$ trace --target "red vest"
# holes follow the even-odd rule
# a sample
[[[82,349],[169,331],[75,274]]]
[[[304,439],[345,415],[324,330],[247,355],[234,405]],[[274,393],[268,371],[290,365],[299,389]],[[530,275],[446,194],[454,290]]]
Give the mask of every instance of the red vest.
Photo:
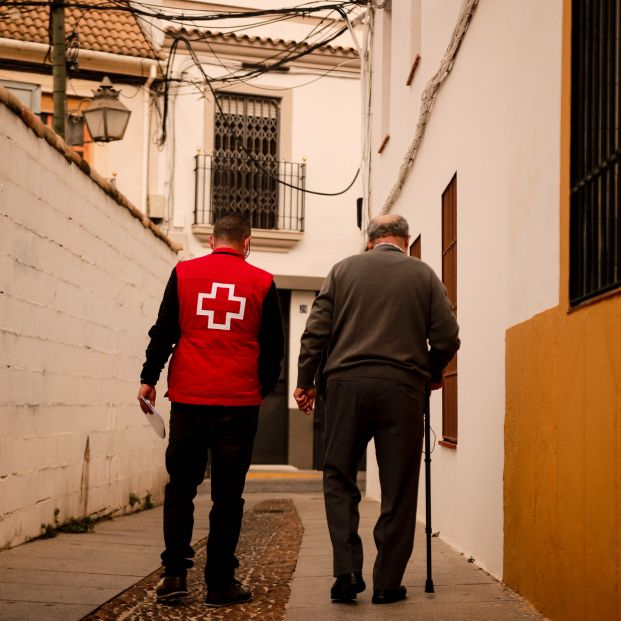
[[[168,382],[168,396],[171,401],[192,404],[219,405],[259,405],[261,401],[258,373],[259,344],[258,339],[263,303],[273,281],[271,274],[249,264],[232,249],[219,248],[210,255],[179,263],[176,268],[178,283],[180,338],[174,349],[169,367]]]

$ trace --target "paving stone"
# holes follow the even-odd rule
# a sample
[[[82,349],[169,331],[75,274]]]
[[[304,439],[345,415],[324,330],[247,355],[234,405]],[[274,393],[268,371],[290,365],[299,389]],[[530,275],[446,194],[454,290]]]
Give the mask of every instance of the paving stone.
[[[2,603],[0,620],[5,621],[78,621],[93,608],[89,605],[61,604],[33,602],[14,602],[11,601]]]
[[[321,492],[310,489],[318,480],[304,479],[295,487],[290,477],[283,486],[272,480],[252,479],[253,490],[246,489],[245,517],[238,550],[241,566],[237,576],[255,591],[255,599],[250,603],[222,609],[205,608],[202,568],[205,559],[204,540],[209,530],[209,481],[202,485],[196,500],[194,537],[198,564],[190,573],[191,598],[182,605],[157,605],[153,590],[159,579],[159,557],[163,544],[161,507],[97,524],[94,534],[63,534],[52,540],[40,540],[0,552],[0,620],[5,621],[103,621],[182,620],[339,621],[371,619],[375,621],[535,621],[543,618],[514,593],[438,538],[433,540],[435,594],[424,593],[425,567],[424,528],[417,528],[414,553],[402,581],[408,588],[407,600],[387,606],[372,605],[371,573],[375,549],[371,530],[379,513],[379,502],[362,500],[360,530],[365,548],[364,576],[368,586],[353,605],[332,604],[328,596],[332,582],[332,554]]]
[[[64,572],[53,569],[24,569],[18,572],[7,568],[0,568],[0,585],[6,586],[12,584],[29,584],[31,589],[39,589],[45,586],[53,586],[56,590],[60,587],[73,587],[92,586],[94,581],[102,589],[109,589],[124,590],[128,585],[128,580],[135,581],[139,578],[134,575],[103,574],[99,573],[94,578],[92,573],[70,571]],[[11,593],[8,599],[14,598],[15,594]]]
[[[192,596],[173,604],[157,604],[154,591],[159,580],[161,570],[154,572],[123,593],[84,617],[82,621],[139,621],[151,619],[166,621],[205,619],[239,621],[244,620],[283,621],[290,592],[289,586],[295,567],[303,532],[302,523],[291,500],[264,500],[245,513],[237,553],[240,564],[237,574],[238,579],[252,589],[254,598],[250,603],[210,610],[204,605],[205,591],[203,572],[206,554],[205,549],[206,539],[194,545],[196,553],[195,566],[188,572],[188,587]]]

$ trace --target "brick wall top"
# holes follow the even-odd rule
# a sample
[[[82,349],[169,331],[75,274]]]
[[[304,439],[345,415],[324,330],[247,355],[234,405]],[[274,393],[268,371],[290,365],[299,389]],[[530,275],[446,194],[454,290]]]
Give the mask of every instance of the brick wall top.
[[[116,187],[113,183],[105,179],[100,175],[78,154],[70,148],[58,134],[42,123],[38,117],[28,108],[21,103],[10,91],[0,85],[0,101],[17,116],[40,138],[44,140],[63,155],[67,161],[75,165],[117,203],[126,209],[157,237],[169,246],[173,251],[178,252],[183,248],[174,242],[157,227],[151,221],[146,215],[132,204]]]

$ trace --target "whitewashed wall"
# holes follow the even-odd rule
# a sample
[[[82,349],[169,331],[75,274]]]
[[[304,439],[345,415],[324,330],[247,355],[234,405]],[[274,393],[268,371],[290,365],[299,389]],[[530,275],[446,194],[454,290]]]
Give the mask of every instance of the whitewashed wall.
[[[136,396],[148,329],[155,318],[167,276],[176,261],[176,253],[134,214],[110,197],[91,178],[42,138],[0,101],[0,461],[0,547],[15,545],[40,534],[42,524],[53,523],[55,509],[59,509],[58,521],[128,509],[130,493],[143,498],[149,491],[156,501],[161,499],[165,473],[163,461],[165,442],[156,437],[137,405]]]
[[[418,157],[394,211],[408,217],[414,237],[422,233],[422,256],[441,276],[441,194],[457,172],[458,252],[458,317],[463,345],[459,353],[459,443],[456,451],[436,445],[433,455],[433,527],[442,537],[497,577],[502,575],[504,426],[505,395],[504,380],[505,332],[508,327],[558,303],[560,124],[560,67],[562,6],[561,1],[505,0],[479,3],[448,78],[438,94]],[[421,7],[421,61],[411,88],[404,85],[413,59],[397,50],[409,49],[406,13],[409,2],[393,2],[393,26],[389,142],[382,156],[376,153],[383,131],[376,113],[373,137],[372,212],[381,210],[415,130],[422,91],[439,67],[462,5],[461,0],[423,0]],[[432,426],[441,438],[441,394],[432,397]],[[379,496],[376,463],[369,457],[368,495]],[[377,56],[375,70],[376,94],[382,81],[382,69]],[[376,55],[382,51],[381,27],[376,28]],[[422,493],[419,516],[425,517]]]

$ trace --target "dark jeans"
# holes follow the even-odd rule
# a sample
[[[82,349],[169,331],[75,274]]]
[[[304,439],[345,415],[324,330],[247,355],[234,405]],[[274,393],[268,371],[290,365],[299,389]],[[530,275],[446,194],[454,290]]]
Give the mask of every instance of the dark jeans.
[[[161,556],[166,576],[184,576],[193,564],[194,551],[191,546],[194,506],[193,500],[205,475],[209,450],[211,454],[211,493],[212,503],[205,572],[205,579],[208,587],[216,590],[228,586],[234,577],[236,563],[235,552],[240,533],[244,501],[242,497],[246,475],[250,465],[258,418],[259,406],[210,406],[173,403],[171,409],[169,442],[166,453],[166,466],[170,481],[165,487],[164,512],[164,531],[165,549]]]
[[[358,533],[360,492],[356,480],[357,469],[370,439],[374,437],[381,489],[381,513],[374,530],[374,535],[377,551],[373,574],[374,587],[380,589],[395,589],[399,587],[413,548],[423,434],[423,395],[414,388],[401,383],[385,380],[361,379],[328,381],[326,401],[326,453],[324,467],[324,493],[327,519],[334,555],[334,575],[363,571],[363,547]]]

